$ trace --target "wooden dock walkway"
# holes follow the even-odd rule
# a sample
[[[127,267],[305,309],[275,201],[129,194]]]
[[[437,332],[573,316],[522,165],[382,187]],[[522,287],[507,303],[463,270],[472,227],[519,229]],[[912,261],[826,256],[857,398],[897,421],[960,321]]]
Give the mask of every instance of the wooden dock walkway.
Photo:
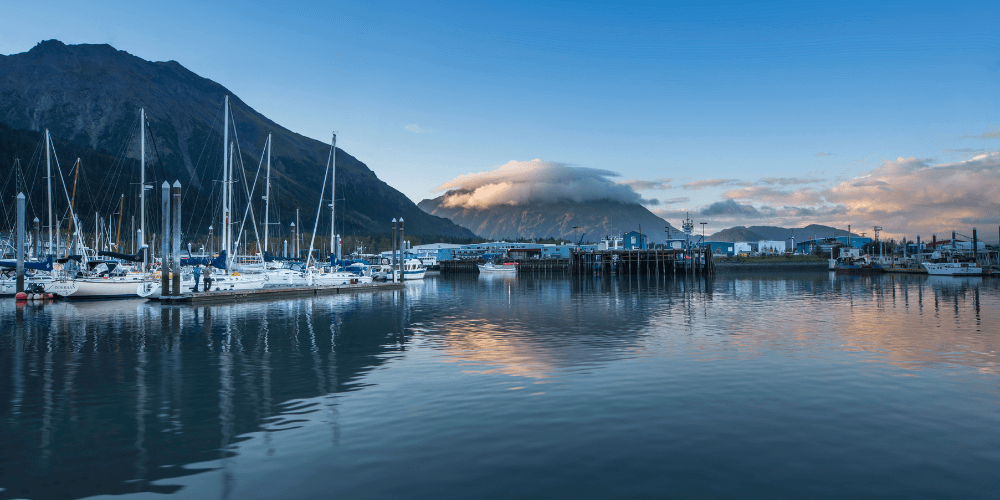
[[[350,293],[373,292],[391,290],[402,290],[405,286],[401,283],[388,283],[376,283],[330,286],[279,287],[254,290],[217,291],[197,293],[189,293],[178,296],[161,297],[153,300],[157,300],[165,304],[189,304],[243,300],[276,299]]]

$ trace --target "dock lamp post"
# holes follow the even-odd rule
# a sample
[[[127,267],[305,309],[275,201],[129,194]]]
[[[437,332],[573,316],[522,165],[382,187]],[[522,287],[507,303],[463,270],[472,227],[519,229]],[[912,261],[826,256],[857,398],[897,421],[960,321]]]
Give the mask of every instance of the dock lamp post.
[[[705,240],[705,227],[707,223],[708,222],[700,222],[701,226],[702,225],[703,231],[703,235],[702,242],[704,246]]]
[[[580,226],[575,226],[573,227],[574,231],[574,239],[573,243],[575,247],[576,246],[578,241],[577,239],[577,235],[579,227]]]

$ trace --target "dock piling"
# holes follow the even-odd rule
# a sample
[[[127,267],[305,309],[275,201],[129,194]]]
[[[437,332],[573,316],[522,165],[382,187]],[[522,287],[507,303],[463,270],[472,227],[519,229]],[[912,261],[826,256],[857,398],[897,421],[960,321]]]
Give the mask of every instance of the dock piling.
[[[161,281],[161,295],[165,296],[170,294],[170,263],[169,259],[170,245],[170,186],[168,182],[164,181],[161,186],[161,222],[162,226],[161,239],[161,263],[160,267]]]
[[[25,229],[25,196],[22,191],[16,198],[17,226],[16,243],[17,241],[16,256],[16,286],[15,293],[20,293],[24,291]]]
[[[171,247],[172,255],[173,284],[172,295],[177,296],[181,295],[181,275],[180,256],[181,234],[181,184],[176,180],[172,187],[172,196],[173,200],[172,215],[172,243]]]

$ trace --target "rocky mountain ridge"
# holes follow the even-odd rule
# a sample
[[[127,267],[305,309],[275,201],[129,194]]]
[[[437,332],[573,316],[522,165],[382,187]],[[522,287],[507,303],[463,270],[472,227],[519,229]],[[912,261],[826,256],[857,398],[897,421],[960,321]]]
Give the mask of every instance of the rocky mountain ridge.
[[[222,108],[225,95],[230,95],[235,123],[231,124],[230,137],[238,135],[242,161],[248,180],[254,177],[268,132],[273,134],[272,159],[272,214],[286,227],[300,208],[303,226],[312,229],[330,146],[288,130],[265,117],[220,84],[193,73],[175,61],[150,62],[107,45],[68,45],[49,39],[25,53],[0,56],[0,121],[12,128],[36,131],[48,128],[54,137],[111,154],[123,165],[90,165],[99,172],[121,169],[120,189],[128,196],[137,198],[138,109],[146,109],[151,135],[147,139],[150,183],[179,180],[185,187],[184,211],[216,211],[212,196],[221,175],[222,153]],[[338,148],[336,154],[338,211],[338,230],[346,234],[388,234],[392,218],[404,216],[409,234],[469,238],[474,234],[446,219],[427,215],[405,196],[379,179],[364,163]],[[202,234],[216,216],[210,215],[198,226],[185,229]],[[97,206],[79,210],[109,213],[117,207]],[[0,160],[0,172],[10,173],[11,158]],[[321,226],[329,227],[329,210],[321,210]],[[262,214],[260,192],[253,199],[258,217]]]

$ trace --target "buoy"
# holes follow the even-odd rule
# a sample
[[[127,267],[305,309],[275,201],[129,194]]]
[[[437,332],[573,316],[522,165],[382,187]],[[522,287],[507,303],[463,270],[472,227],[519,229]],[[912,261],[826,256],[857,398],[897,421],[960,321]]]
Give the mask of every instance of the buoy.
[[[24,292],[20,292],[15,295],[16,300],[21,301],[27,300],[28,298],[27,294]]]

